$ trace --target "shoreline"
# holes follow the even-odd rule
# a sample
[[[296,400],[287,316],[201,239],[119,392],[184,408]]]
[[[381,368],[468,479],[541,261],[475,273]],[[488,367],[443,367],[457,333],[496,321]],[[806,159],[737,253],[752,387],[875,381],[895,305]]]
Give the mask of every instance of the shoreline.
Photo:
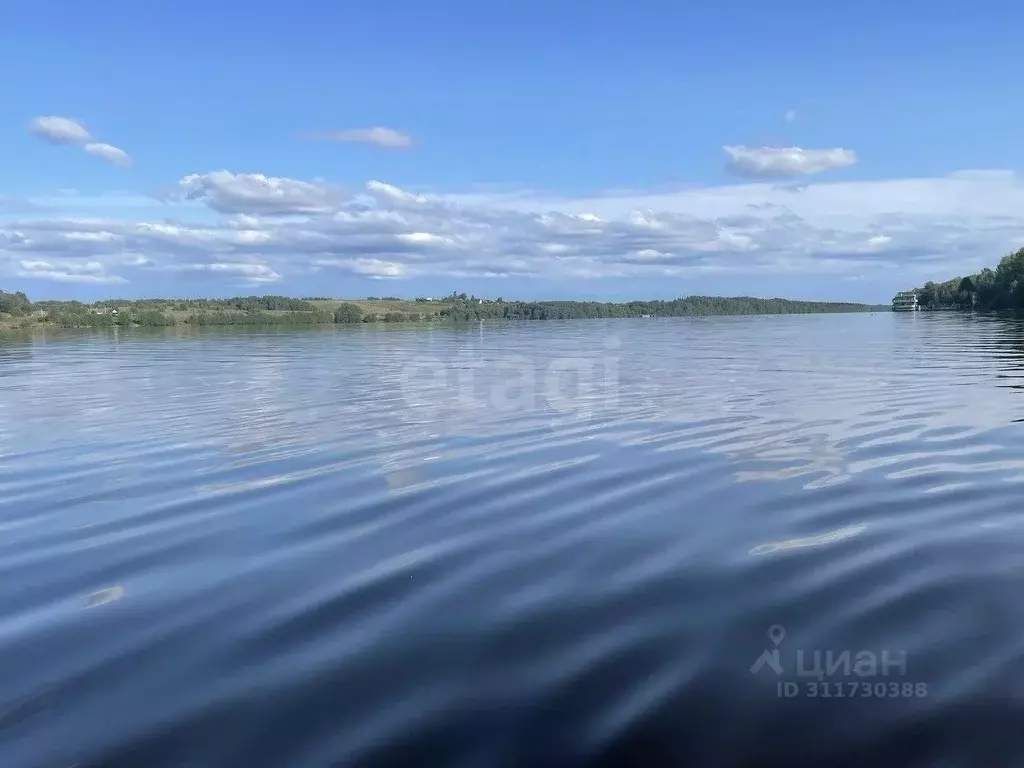
[[[36,328],[90,329],[124,327],[226,326],[283,327],[393,323],[432,325],[489,320],[527,320],[678,317],[848,313],[889,311],[888,306],[840,302],[819,302],[774,298],[693,296],[671,300],[616,302],[566,301],[530,301],[476,298],[462,293],[439,299],[408,299],[371,297],[366,299],[293,298],[278,296],[254,296],[225,299],[175,299],[105,300],[93,303],[47,301],[31,302],[22,294],[0,294],[0,320],[0,332],[27,331]]]

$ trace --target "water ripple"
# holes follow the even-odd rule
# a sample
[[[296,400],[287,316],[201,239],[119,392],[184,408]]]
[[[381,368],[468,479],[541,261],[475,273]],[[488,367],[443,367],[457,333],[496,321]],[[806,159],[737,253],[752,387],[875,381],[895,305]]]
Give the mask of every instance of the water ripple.
[[[1015,320],[961,315],[879,315],[548,322],[423,329],[349,329],[50,333],[0,344],[0,730],[5,766],[356,765],[528,765],[820,765],[856,761],[872,765],[1017,765],[1024,756],[1017,725],[1024,685],[1024,611],[1017,598],[1024,559],[1024,520],[1016,510],[1024,475],[1024,325]],[[843,653],[907,654],[899,678],[843,674]],[[900,684],[894,695],[811,696],[810,684]],[[829,653],[833,675],[803,678],[796,662]],[[774,647],[781,673],[750,666]]]

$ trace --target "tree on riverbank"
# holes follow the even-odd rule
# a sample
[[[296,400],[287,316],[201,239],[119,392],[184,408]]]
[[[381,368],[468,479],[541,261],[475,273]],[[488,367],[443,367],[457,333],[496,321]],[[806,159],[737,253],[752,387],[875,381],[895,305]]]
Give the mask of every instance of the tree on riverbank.
[[[347,302],[339,305],[334,312],[334,322],[339,324],[356,323],[362,322],[363,318],[363,314],[362,309],[358,306]]]
[[[941,309],[1024,310],[1024,247],[1003,257],[996,269],[985,268],[981,272],[963,277],[957,277],[942,283],[926,282],[922,288],[916,289],[921,306],[926,309]]]
[[[32,306],[26,295],[22,292],[17,292],[11,293],[0,291],[0,313],[4,313],[17,316],[23,315],[31,312]]]

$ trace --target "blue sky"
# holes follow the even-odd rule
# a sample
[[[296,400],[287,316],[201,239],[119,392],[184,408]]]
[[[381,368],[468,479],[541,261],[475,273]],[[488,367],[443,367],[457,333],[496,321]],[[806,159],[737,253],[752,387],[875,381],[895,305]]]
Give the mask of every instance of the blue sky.
[[[827,4],[804,2],[553,2],[413,4],[182,2],[80,4],[7,0],[0,29],[0,71],[7,73],[0,108],[0,288],[25,290],[34,298],[282,293],[294,295],[422,295],[464,290],[490,296],[632,298],[711,293],[884,301],[899,288],[974,270],[1024,242],[1024,192],[1014,172],[1023,164],[1017,91],[1024,66],[1015,34],[1024,13],[1008,2]]]

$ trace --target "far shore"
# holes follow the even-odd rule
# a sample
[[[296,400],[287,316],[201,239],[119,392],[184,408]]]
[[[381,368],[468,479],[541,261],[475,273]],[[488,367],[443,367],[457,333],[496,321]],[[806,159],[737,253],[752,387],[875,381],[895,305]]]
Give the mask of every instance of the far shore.
[[[680,317],[729,315],[804,314],[887,311],[889,306],[836,302],[816,302],[773,298],[692,296],[671,300],[616,302],[572,301],[529,301],[480,298],[462,293],[436,298],[367,297],[362,299],[294,298],[279,296],[252,296],[227,299],[183,299],[105,300],[89,304],[71,301],[30,301],[24,294],[0,292],[0,331],[29,330],[42,327],[83,328],[198,326],[300,326],[369,323],[444,323],[480,320],[528,320],[644,317]]]

